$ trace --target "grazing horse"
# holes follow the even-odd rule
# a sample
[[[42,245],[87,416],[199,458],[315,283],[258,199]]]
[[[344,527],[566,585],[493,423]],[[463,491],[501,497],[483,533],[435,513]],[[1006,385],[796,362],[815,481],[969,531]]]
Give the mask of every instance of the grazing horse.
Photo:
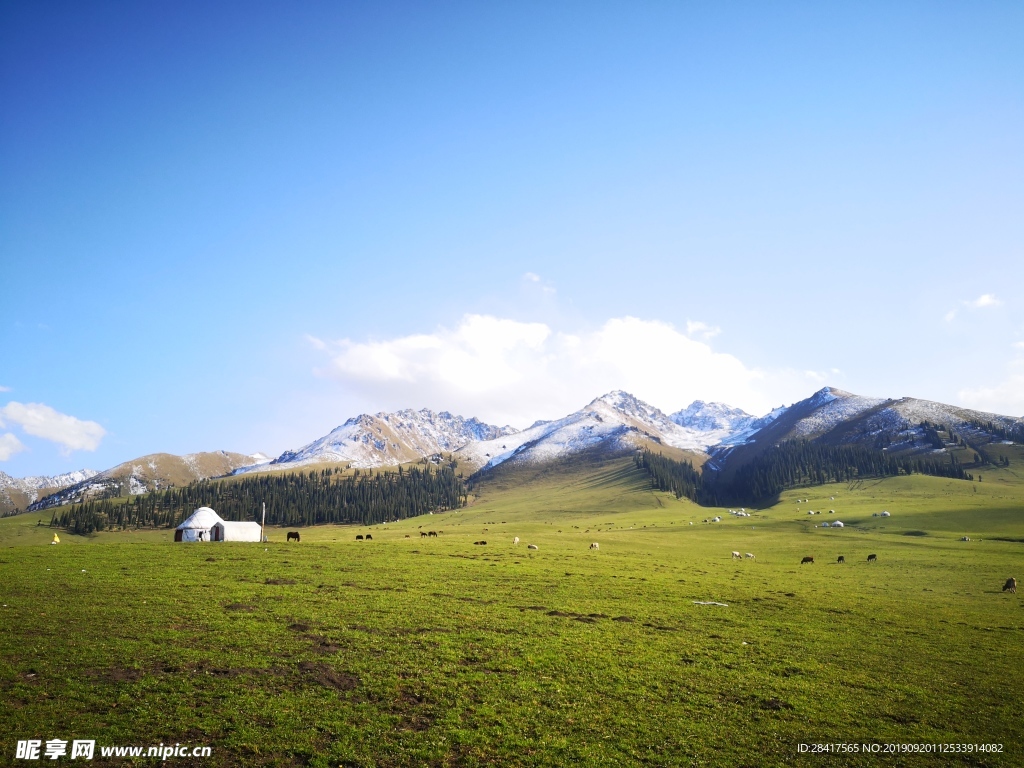
[[[801,565],[804,564],[808,563],[813,564],[815,559],[811,556],[804,556],[801,561]]]
[[[869,554],[867,560],[867,562],[877,561],[877,555],[875,554]]]
[[[299,542],[300,540],[300,536],[299,532],[295,531],[291,531],[287,533],[286,540],[288,542],[294,541]]]
[[[431,537],[437,537],[437,535],[438,535],[436,531],[429,531],[428,536]]]
[[[373,538],[371,534],[368,534],[365,536],[365,540],[372,540],[372,538]]]
[[[844,564],[845,562],[845,557],[841,555],[839,557],[838,555],[837,563],[840,564]]]
[[[1016,590],[1017,583],[1015,578],[1011,576],[1006,582],[1003,588],[1003,592],[1008,591],[1015,594]]]
[[[423,531],[420,531],[420,534],[421,538],[425,538],[427,537],[427,533]]]
[[[363,540],[363,535],[356,535],[356,540]]]

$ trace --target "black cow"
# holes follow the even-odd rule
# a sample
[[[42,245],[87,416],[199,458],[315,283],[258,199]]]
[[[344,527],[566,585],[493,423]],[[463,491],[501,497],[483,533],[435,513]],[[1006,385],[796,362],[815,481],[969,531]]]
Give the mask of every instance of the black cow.
[[[365,540],[372,540],[372,538],[373,538],[371,534],[368,534],[365,536]]]
[[[815,559],[811,556],[805,556],[801,561],[801,565],[804,564],[809,563],[813,564]]]
[[[295,531],[291,531],[287,533],[286,541],[289,542],[293,541],[300,542],[300,536],[299,532]]]
[[[877,561],[877,555],[875,554],[869,554],[867,560],[867,562]]]
[[[356,540],[363,540],[363,535],[356,535]]]
[[[838,557],[837,564],[841,564],[845,563],[845,557],[841,555]]]
[[[1006,582],[1003,588],[1003,592],[1008,591],[1015,594],[1016,592],[1017,581],[1014,577],[1010,577]]]

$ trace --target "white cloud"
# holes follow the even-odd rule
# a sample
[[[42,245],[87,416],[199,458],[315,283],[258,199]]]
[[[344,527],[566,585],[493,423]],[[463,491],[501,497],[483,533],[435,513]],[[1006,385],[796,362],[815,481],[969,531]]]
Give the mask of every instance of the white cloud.
[[[106,433],[102,426],[95,422],[81,420],[69,415],[61,413],[44,404],[38,403],[24,404],[12,401],[0,410],[0,415],[8,421],[19,425],[27,434],[42,438],[59,444],[65,453],[75,450],[95,450]]]
[[[15,454],[22,451],[26,448],[13,433],[6,433],[0,436],[0,461],[5,461],[9,459]]]
[[[975,300],[962,302],[967,306],[974,308],[984,308],[1000,306],[1003,303],[992,294],[983,294],[976,299]]]
[[[1017,349],[1024,350],[1024,341],[1013,342],[1012,346]]]
[[[691,321],[687,320],[687,335],[691,337],[699,336],[705,340],[708,340],[719,334],[721,331],[720,327],[709,325],[701,321]]]
[[[956,318],[957,313],[957,309],[953,309],[946,313],[944,317],[945,322],[950,323]]]
[[[689,337],[665,322],[627,317],[609,319],[599,329],[582,332],[557,331],[542,323],[522,322],[483,315],[466,315],[454,329],[441,328],[430,334],[416,334],[380,341],[357,342],[348,339],[325,343],[329,360],[317,373],[340,380],[349,392],[380,409],[415,407],[445,408],[467,416],[474,415],[492,423],[526,426],[537,418],[557,418],[580,408],[595,397],[615,389],[624,389],[668,412],[683,407],[695,399],[720,400],[760,415],[779,403],[784,396],[805,397],[806,384],[796,372],[767,373],[749,368],[732,355],[714,351],[707,343]]]
[[[541,280],[540,276],[535,273],[531,272],[526,272],[523,276],[524,279],[531,282],[540,282]]]
[[[0,386],[0,392],[7,392],[11,391],[11,388],[6,386]]]

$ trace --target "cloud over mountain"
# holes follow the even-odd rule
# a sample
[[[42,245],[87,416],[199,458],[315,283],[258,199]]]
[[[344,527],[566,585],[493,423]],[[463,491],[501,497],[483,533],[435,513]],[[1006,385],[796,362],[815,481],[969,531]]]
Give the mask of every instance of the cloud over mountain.
[[[764,395],[764,373],[749,367],[734,356],[715,351],[707,341],[690,337],[694,324],[685,333],[666,322],[629,317],[611,318],[595,330],[572,332],[555,329],[544,323],[527,322],[469,313],[453,328],[438,328],[433,332],[372,341],[310,339],[328,358],[318,373],[338,379],[348,390],[388,407],[408,406],[457,409],[477,414],[488,422],[525,427],[541,414],[553,419],[587,401],[593,391],[627,390],[652,403],[672,409],[701,397],[725,399],[757,414],[767,411],[775,398]]]

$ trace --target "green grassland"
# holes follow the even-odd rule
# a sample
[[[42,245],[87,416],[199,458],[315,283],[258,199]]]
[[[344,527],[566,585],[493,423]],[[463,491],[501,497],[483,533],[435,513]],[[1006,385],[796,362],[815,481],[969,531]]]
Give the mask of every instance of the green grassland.
[[[177,765],[382,766],[566,765],[843,766],[1024,765],[1024,596],[1000,591],[1007,576],[1024,577],[1024,488],[1015,455],[1009,468],[985,470],[982,483],[913,476],[796,490],[746,519],[656,493],[629,459],[500,473],[476,487],[470,508],[367,528],[332,526],[302,529],[302,543],[284,544],[284,529],[270,529],[270,544],[170,544],[170,532],[106,533],[48,545],[52,532],[34,514],[0,520],[0,764],[12,759],[17,738],[89,738],[108,745],[175,743],[213,746],[213,758]],[[797,745],[816,742],[1001,744],[1003,752],[935,755],[801,754]],[[731,551],[755,553],[756,559],[734,560]],[[815,527],[837,518],[846,528]]]

